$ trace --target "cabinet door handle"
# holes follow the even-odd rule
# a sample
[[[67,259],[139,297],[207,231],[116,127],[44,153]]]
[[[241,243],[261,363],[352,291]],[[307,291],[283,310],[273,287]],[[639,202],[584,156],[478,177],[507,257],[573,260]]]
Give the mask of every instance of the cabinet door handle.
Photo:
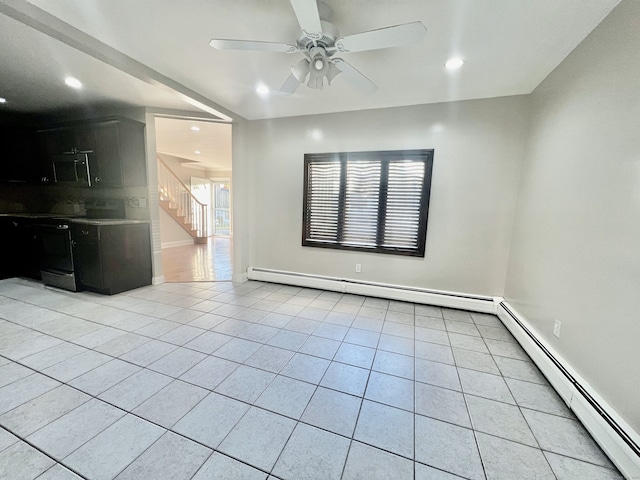
[[[87,230],[81,230],[82,235],[89,235],[90,232]]]
[[[94,178],[95,183],[99,183],[101,181],[100,177],[95,177],[95,180]]]

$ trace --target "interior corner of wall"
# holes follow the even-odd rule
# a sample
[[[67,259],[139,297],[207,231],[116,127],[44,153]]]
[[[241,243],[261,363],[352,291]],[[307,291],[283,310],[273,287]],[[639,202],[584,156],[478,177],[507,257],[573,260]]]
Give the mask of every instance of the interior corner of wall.
[[[246,272],[245,273],[241,273],[237,274],[235,272],[232,276],[232,282],[235,283],[242,283],[247,281],[248,280],[248,276]]]

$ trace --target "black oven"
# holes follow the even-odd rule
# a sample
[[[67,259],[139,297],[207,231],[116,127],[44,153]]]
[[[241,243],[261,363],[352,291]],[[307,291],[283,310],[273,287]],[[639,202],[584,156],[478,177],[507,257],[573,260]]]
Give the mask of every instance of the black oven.
[[[74,261],[72,249],[70,223],[68,219],[45,219],[34,225],[39,239],[41,260],[41,274],[42,280],[45,284],[73,291],[77,290],[74,268]]]

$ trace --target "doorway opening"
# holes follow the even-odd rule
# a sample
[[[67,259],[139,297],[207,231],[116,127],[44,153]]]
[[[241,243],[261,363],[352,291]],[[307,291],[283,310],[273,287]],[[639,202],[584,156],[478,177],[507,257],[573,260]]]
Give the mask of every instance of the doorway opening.
[[[166,282],[221,281],[230,281],[232,277],[232,247],[233,239],[231,189],[232,181],[231,158],[231,124],[192,119],[156,116],[155,120],[160,204],[160,231],[163,273]]]
[[[231,234],[231,211],[230,178],[213,178],[211,181],[213,205],[213,216],[212,220],[213,230],[213,236],[229,237]]]

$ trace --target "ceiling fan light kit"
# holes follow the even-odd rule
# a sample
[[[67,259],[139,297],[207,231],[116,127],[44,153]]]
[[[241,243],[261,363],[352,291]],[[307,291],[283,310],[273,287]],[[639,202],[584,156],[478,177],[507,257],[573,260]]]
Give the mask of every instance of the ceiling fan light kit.
[[[414,45],[422,41],[426,33],[426,27],[420,22],[415,22],[373,30],[341,38],[338,30],[331,22],[332,10],[327,4],[313,0],[290,0],[302,32],[295,45],[283,43],[246,40],[212,39],[208,45],[221,50],[251,50],[284,53],[302,53],[306,56],[291,67],[291,73],[278,92],[284,95],[292,95],[301,84],[306,82],[309,88],[323,89],[325,77],[329,86],[339,74],[354,88],[368,94],[374,93],[378,88],[373,82],[344,59],[333,56],[338,53],[352,53],[393,47]]]

